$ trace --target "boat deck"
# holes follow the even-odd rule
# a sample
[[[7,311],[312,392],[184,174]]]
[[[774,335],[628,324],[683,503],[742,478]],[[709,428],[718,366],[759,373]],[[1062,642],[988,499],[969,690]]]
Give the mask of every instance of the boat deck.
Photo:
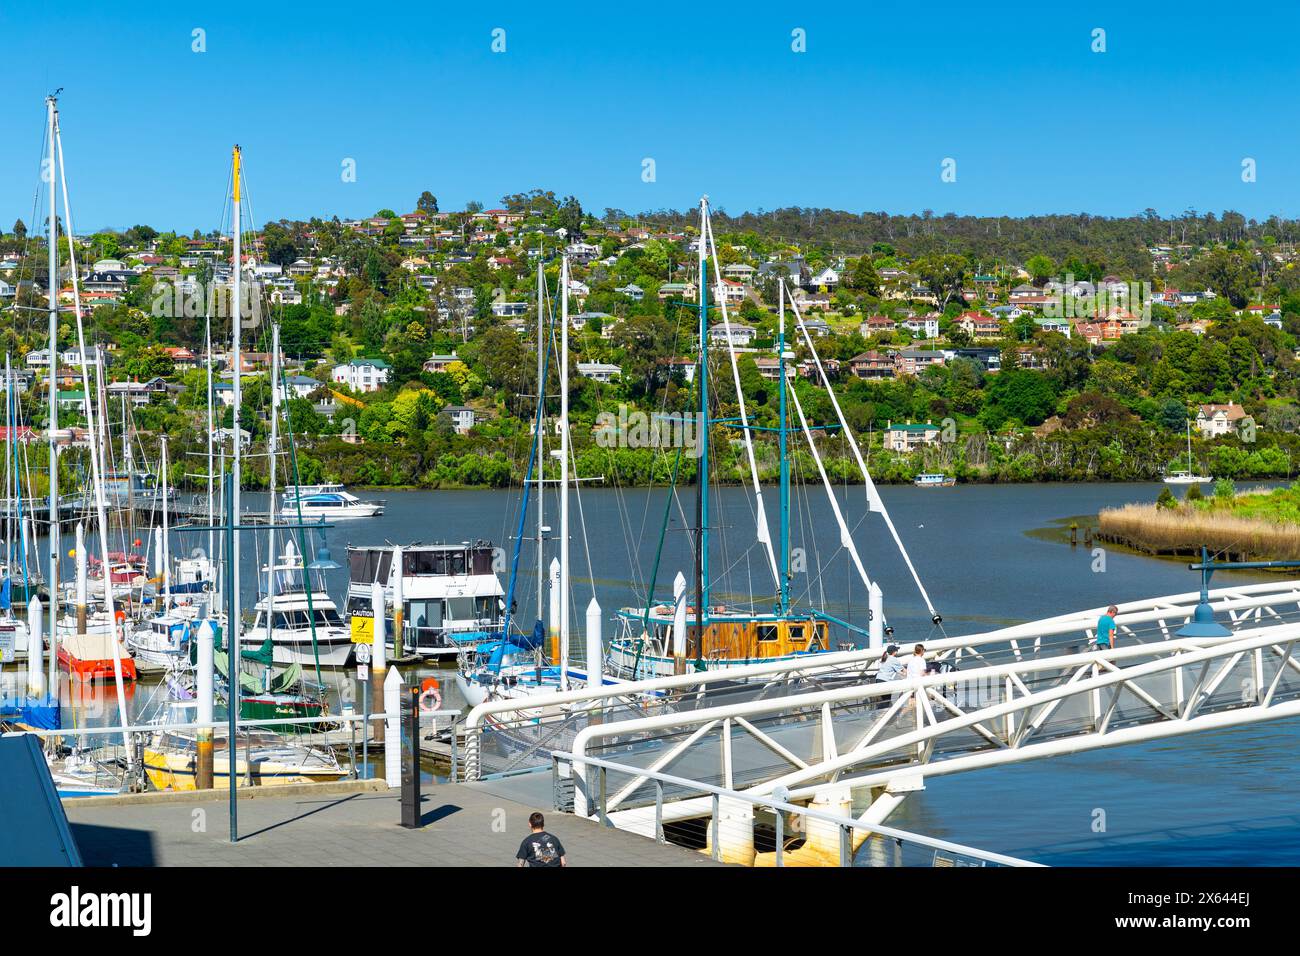
[[[538,808],[547,815],[547,829],[561,839],[572,866],[716,866],[709,856],[550,810],[549,804],[528,807],[478,784],[425,784],[421,829],[411,831],[400,826],[399,790],[384,789],[379,781],[283,787],[239,794],[240,843],[230,844],[225,792],[194,794],[162,793],[64,800],[66,813],[86,866],[274,866],[319,867],[343,864],[374,866],[514,866],[514,854],[527,831],[527,816]],[[504,810],[504,828],[494,824]]]

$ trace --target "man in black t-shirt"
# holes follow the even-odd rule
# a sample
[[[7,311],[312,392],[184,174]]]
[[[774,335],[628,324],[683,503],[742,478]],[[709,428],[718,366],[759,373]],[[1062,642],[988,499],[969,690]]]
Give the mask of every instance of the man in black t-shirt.
[[[545,821],[542,812],[533,812],[529,818],[530,833],[522,842],[516,856],[518,867],[568,867],[564,849],[558,838],[546,832],[544,828]]]

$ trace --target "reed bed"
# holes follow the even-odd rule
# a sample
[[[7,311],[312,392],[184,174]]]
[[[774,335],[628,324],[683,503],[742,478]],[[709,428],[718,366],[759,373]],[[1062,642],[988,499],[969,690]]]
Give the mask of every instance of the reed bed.
[[[1130,504],[1104,510],[1099,513],[1099,538],[1151,554],[1196,555],[1203,545],[1213,553],[1227,555],[1237,560],[1279,560],[1300,559],[1300,524],[1256,516],[1244,516],[1224,510],[1200,508],[1185,504],[1172,508],[1162,508],[1153,504]]]

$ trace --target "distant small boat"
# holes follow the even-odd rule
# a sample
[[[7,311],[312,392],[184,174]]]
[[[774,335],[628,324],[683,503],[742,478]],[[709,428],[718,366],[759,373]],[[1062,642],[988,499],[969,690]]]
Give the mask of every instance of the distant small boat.
[[[300,513],[303,518],[327,517],[331,519],[373,517],[384,513],[384,502],[364,501],[346,491],[342,484],[328,483],[287,489],[284,494],[280,514],[285,517],[296,518]]]
[[[1204,484],[1213,481],[1212,477],[1197,475],[1193,470],[1193,460],[1190,439],[1190,419],[1187,423],[1187,447],[1188,469],[1173,472],[1164,477],[1164,483],[1174,485],[1181,485]]]
[[[918,475],[914,480],[914,485],[918,487],[951,487],[955,485],[956,481],[955,477],[939,473],[927,473]]]

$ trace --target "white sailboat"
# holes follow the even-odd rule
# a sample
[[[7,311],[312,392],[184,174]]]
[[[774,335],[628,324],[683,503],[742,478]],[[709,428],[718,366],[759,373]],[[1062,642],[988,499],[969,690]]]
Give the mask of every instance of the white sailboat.
[[[1183,485],[1204,484],[1213,481],[1211,477],[1194,474],[1194,465],[1191,448],[1190,437],[1191,424],[1189,419],[1186,424],[1187,434],[1187,451],[1188,469],[1173,472],[1164,477],[1164,483],[1174,485]]]

